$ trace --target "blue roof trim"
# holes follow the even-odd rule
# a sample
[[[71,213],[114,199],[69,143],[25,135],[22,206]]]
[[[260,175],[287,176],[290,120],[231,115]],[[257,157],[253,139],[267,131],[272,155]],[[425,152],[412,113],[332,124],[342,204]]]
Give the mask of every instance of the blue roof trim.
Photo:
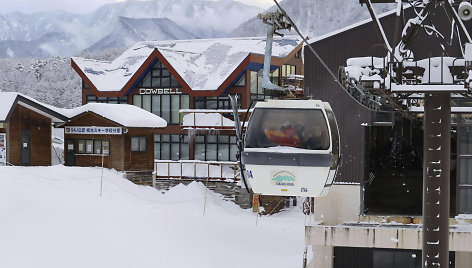
[[[131,86],[126,92],[124,95],[124,96],[128,96],[136,87],[142,80],[144,77],[150,70],[158,60],[157,56],[156,58],[153,59],[151,63],[147,66],[145,70],[142,74]]]

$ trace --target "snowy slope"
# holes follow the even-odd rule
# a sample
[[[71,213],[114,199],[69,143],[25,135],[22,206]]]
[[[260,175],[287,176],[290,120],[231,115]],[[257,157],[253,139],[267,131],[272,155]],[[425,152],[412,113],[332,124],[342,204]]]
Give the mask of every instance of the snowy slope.
[[[242,210],[236,205],[205,189],[203,184],[195,182],[187,186],[179,185],[164,194],[150,187],[137,186],[122,178],[118,172],[105,170],[103,180],[103,196],[99,197],[101,168],[89,168],[55,166],[51,167],[0,167],[0,212],[2,216],[0,227],[0,267],[18,268],[23,267],[47,268],[104,267],[122,268],[137,267],[164,267],[168,268],[193,267],[197,268],[242,267],[300,267],[304,248],[304,217],[299,208],[286,211],[270,217],[265,216],[256,220],[256,216],[248,210]],[[206,199],[205,216],[202,210]]]
[[[149,18],[167,18],[175,22],[188,33],[202,38],[226,36],[242,22],[256,15],[260,10],[259,8],[245,5],[239,2],[228,0],[223,1],[189,0],[151,0],[149,1],[129,1],[104,5],[92,13],[80,15],[60,11],[56,11],[28,14],[24,14],[17,12],[4,14],[0,14],[0,57],[13,57],[32,56],[37,57],[60,56],[73,56],[82,50],[90,47],[100,41],[101,46],[96,45],[96,49],[110,45],[122,47],[141,40],[124,40],[127,44],[115,43],[120,39],[113,39],[107,42],[102,39],[123,28],[123,21],[119,16],[137,19],[126,30],[141,33],[146,33],[144,37],[161,38],[158,32],[163,29],[163,26],[157,28],[158,33],[151,33],[153,28],[149,28]],[[179,37],[184,30],[177,30],[175,26],[168,26],[175,37]],[[45,37],[52,34],[58,35],[62,38],[48,42]],[[173,35],[169,34],[164,38],[169,39]],[[183,38],[187,39],[191,36],[186,34]]]
[[[324,1],[302,0],[283,0],[285,1],[278,1],[303,34],[311,38],[325,34],[366,19],[370,17],[366,6],[361,6],[358,0],[336,0]],[[266,25],[256,18],[252,18],[242,24],[229,35],[233,37],[261,36],[266,34]],[[395,4],[374,4],[377,14],[395,8]],[[276,10],[275,5],[263,12],[272,12]],[[295,34],[294,29],[291,34]]]
[[[87,49],[90,52],[100,52],[110,47],[122,49],[127,49],[139,41],[154,40],[170,40],[193,39],[198,37],[182,28],[171,20],[166,18],[144,19],[138,19],[122,17],[120,16],[117,24],[112,32]]]
[[[44,103],[58,107],[67,108],[75,107],[81,104],[81,79],[77,74],[70,66],[70,58],[66,58],[52,57],[54,58],[44,59],[0,59],[0,91],[18,92],[24,94]]]

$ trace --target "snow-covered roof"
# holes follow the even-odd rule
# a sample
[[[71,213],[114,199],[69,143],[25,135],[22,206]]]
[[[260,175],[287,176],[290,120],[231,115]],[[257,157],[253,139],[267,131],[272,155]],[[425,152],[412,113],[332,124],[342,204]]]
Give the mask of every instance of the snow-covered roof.
[[[46,104],[40,102],[32,98],[17,92],[0,92],[0,122],[8,121],[10,115],[15,105],[18,104],[51,119],[53,123],[54,122],[63,122],[67,120],[65,116],[59,112],[58,112],[56,108]]]
[[[133,105],[123,104],[92,103],[90,103],[79,107],[71,109],[59,109],[57,110],[71,119],[76,116],[88,112],[92,112],[119,124],[125,127],[156,128],[164,128],[167,126],[167,122],[160,117],[154,114]]]
[[[12,107],[13,106],[18,95],[18,93],[10,92],[0,92],[0,121],[6,121]]]
[[[183,127],[200,128],[211,128],[226,127],[230,127],[235,128],[235,123],[231,120],[222,116],[221,114],[217,113],[191,113],[183,116],[183,120],[182,125]]]
[[[120,91],[156,48],[188,85],[193,90],[216,90],[241,63],[250,53],[263,55],[265,51],[266,37],[252,37],[250,38],[229,38],[162,41],[145,41],[137,43],[111,62],[73,57],[73,60],[81,70],[99,91]],[[303,40],[297,36],[285,36],[281,38],[274,38],[272,49],[273,57],[285,57],[297,47]]]

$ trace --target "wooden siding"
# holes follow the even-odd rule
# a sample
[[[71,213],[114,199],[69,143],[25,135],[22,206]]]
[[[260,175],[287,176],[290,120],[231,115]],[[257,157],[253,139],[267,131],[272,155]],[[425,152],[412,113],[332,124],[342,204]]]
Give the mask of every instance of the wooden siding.
[[[336,178],[336,182],[346,182],[363,183],[365,164],[367,128],[360,125],[371,121],[371,112],[360,105],[354,100],[337,84],[318,60],[309,49],[305,47],[305,77],[306,95],[329,102],[333,109],[338,122],[341,140],[341,153],[343,157],[342,165]],[[323,59],[331,70],[337,75],[338,67],[345,66],[347,58],[367,56],[384,57],[387,53],[372,22],[370,22],[315,42],[310,44]],[[436,39],[420,31],[411,48],[418,60],[431,56],[442,56],[442,51]],[[393,14],[380,19],[388,39],[393,44],[396,16]],[[444,33],[448,33],[449,22],[440,14],[432,19],[438,24],[437,29]],[[460,52],[457,45],[446,49],[448,56],[459,56]],[[412,17],[412,10],[406,9],[406,18]],[[470,29],[471,23],[467,21],[466,26]]]
[[[31,130],[31,143],[30,147],[31,158],[30,165],[35,166],[46,166],[51,165],[51,119],[48,118],[22,106],[18,105],[17,104],[9,120],[8,147],[9,162],[14,165],[20,165],[21,139],[21,130]]]
[[[117,169],[118,170],[123,170],[123,145],[123,135],[94,135],[72,134],[65,134],[65,140],[74,138],[75,142],[76,153],[75,158],[76,166],[102,166],[102,158],[100,155],[80,154],[77,151],[78,147],[77,142],[80,139],[93,139],[110,140],[110,152],[109,156],[104,156],[104,167]],[[87,112],[71,119],[65,126],[92,126],[115,127],[121,127],[118,124],[93,113]]]
[[[153,170],[154,156],[154,134],[152,130],[153,129],[139,128],[128,129],[128,133],[124,137],[124,169],[127,171],[145,171],[143,170],[151,171]],[[131,137],[146,137],[146,152],[131,152]]]
[[[116,169],[122,171],[153,170],[154,140],[154,129],[146,128],[127,128],[128,132],[121,135],[92,135],[70,134],[65,134],[65,139],[75,139],[77,148],[77,139],[98,139],[110,141],[110,155],[104,157],[104,167]],[[93,113],[88,112],[71,119],[72,120],[64,126],[92,126],[115,127],[122,127],[114,122]],[[102,158],[100,155],[80,154],[75,154],[76,166],[101,166],[102,162]],[[131,136],[145,136],[147,139],[147,148],[146,152],[131,152]]]

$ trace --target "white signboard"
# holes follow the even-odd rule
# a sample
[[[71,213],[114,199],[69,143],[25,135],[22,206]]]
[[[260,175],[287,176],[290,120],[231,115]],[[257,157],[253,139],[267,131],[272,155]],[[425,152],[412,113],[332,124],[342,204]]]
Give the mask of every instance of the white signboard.
[[[6,154],[7,146],[6,133],[0,133],[0,164],[5,165],[7,161],[6,160],[7,152]]]
[[[122,128],[120,127],[105,127],[85,126],[72,126],[68,127],[65,127],[65,134],[79,134],[98,135],[122,135]]]

